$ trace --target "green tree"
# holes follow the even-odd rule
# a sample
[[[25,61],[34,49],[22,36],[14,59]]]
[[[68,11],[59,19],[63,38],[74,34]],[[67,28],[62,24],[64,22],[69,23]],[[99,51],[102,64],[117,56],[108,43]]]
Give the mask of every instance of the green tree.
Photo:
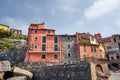
[[[13,49],[12,42],[13,41],[7,40],[0,40],[0,50],[6,50]]]

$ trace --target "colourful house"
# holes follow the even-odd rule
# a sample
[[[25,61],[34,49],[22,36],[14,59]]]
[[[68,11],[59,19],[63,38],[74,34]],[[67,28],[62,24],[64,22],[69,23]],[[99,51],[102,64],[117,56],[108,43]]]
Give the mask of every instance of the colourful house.
[[[61,37],[59,35],[55,35],[55,30],[51,29],[45,29],[44,26],[46,24],[42,23],[39,23],[41,24],[31,24],[29,28],[28,37],[28,44],[26,53],[25,62],[61,62]]]
[[[97,59],[99,59],[103,58],[103,54],[100,50],[100,46],[98,41],[95,37],[88,33],[76,33],[76,51],[78,55],[78,61],[88,60],[89,61]]]
[[[0,25],[0,29],[2,29],[6,31],[8,31],[9,27],[9,26],[1,24]]]
[[[120,64],[119,62],[120,58],[120,35],[116,34],[117,35],[111,35],[113,36],[103,38],[102,41],[104,44],[106,55],[106,56],[110,62],[119,63]]]
[[[22,30],[14,29],[10,29],[10,30],[14,35],[15,36],[22,36]]]
[[[27,47],[25,59],[25,62],[57,62],[65,64],[80,63],[78,62],[86,60],[88,61],[95,60],[99,59],[104,58],[104,49],[101,43],[97,38],[92,35],[88,33],[77,33],[74,35],[56,35],[54,29],[46,29],[44,26],[46,25],[43,23],[39,23],[41,24],[31,24],[29,28],[28,35]]]

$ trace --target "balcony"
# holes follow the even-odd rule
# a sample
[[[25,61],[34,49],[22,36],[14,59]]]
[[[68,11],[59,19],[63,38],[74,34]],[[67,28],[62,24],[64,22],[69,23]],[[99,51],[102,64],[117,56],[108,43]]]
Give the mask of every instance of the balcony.
[[[117,59],[113,60],[108,61],[111,63],[120,63],[120,59]]]
[[[29,50],[30,53],[59,53],[60,51],[61,50],[54,51],[56,50],[47,50],[43,51],[41,50],[30,50],[32,51]]]
[[[106,52],[115,52],[119,50],[119,48],[114,48],[110,49],[107,49]]]

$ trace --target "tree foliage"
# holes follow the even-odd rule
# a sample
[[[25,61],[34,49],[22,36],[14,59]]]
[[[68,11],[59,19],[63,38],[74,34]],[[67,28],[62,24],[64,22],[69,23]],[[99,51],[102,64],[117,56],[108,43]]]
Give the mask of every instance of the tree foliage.
[[[0,40],[0,50],[6,50],[13,49],[12,42],[13,41],[7,40]]]

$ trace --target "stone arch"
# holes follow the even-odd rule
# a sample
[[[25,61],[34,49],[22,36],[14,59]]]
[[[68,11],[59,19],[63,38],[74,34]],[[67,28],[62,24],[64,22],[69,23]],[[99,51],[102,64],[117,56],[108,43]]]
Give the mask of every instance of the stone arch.
[[[101,80],[104,75],[104,73],[102,65],[98,64],[95,66],[96,72],[96,76],[98,80],[100,79]]]
[[[103,72],[103,70],[102,65],[98,64],[95,66],[96,70],[99,70]]]

